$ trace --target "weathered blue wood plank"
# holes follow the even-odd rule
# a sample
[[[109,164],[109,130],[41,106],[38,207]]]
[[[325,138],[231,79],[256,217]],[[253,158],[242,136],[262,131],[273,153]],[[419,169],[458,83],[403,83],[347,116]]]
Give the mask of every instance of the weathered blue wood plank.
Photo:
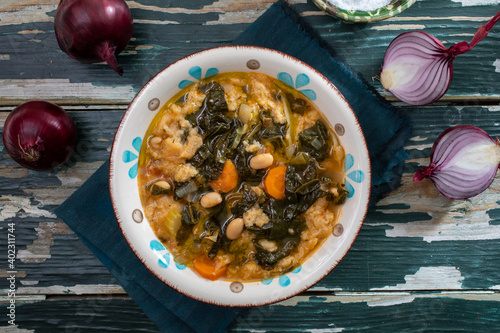
[[[125,71],[124,77],[119,77],[105,65],[94,65],[82,64],[70,58],[59,49],[55,38],[52,20],[55,12],[55,6],[40,8],[45,14],[0,25],[0,81],[0,95],[2,104],[15,103],[35,96],[53,100],[79,100],[93,103],[107,101],[127,103],[152,76],[172,62],[192,53],[208,48],[228,44],[250,25],[251,20],[244,20],[245,15],[255,17],[271,5],[272,1],[263,1],[258,5],[239,5],[229,1],[215,7],[215,1],[202,1],[191,4],[166,5],[161,1],[143,1],[130,2],[135,21],[133,38],[127,48],[117,59]],[[294,7],[338,55],[342,59],[377,89],[382,90],[380,82],[370,80],[378,74],[386,47],[402,31],[423,30],[434,35],[448,46],[461,41],[470,41],[477,28],[495,14],[498,8],[494,5],[464,6],[459,2],[448,0],[420,1],[399,16],[383,21],[367,24],[348,24],[324,14],[312,2],[291,1]],[[498,45],[500,38],[500,27],[495,27],[487,38],[471,51],[457,57],[454,63],[455,75],[446,98],[499,98],[500,52]],[[35,89],[31,80],[41,80]],[[68,82],[58,82],[57,79],[68,79]],[[17,83],[8,80],[23,80]]]
[[[417,297],[410,295],[367,297],[368,301],[364,301],[355,296],[333,297],[324,296],[298,297],[273,305],[246,310],[229,329],[228,332],[361,332],[426,332],[430,331],[451,332],[493,332],[500,324],[499,300],[488,300],[480,301],[471,296],[455,296],[451,295],[439,296]],[[16,316],[18,328],[39,333],[43,332],[92,331],[91,326],[97,332],[160,332],[130,299],[103,298],[66,299],[62,298],[18,305]],[[0,330],[6,327],[5,323],[0,323]]]

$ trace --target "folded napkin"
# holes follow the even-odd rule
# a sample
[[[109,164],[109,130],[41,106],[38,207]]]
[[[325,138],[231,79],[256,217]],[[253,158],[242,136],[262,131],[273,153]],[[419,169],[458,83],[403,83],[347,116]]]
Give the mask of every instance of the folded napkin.
[[[123,237],[116,220],[110,199],[108,181],[109,162],[107,162],[58,208],[54,211],[96,255],[130,296],[162,331],[175,332],[225,332],[227,328],[243,309],[220,307],[200,302],[187,297],[168,287],[147,270],[134,254]],[[373,170],[373,202],[398,185],[400,175],[393,172],[401,167],[405,158],[401,148],[410,131],[407,121],[399,116],[391,107],[370,91],[365,84],[320,43],[297,15],[282,1],[278,1],[240,36],[233,44],[258,45],[276,49],[296,57],[316,68],[333,82],[345,96],[356,112],[367,139]]]

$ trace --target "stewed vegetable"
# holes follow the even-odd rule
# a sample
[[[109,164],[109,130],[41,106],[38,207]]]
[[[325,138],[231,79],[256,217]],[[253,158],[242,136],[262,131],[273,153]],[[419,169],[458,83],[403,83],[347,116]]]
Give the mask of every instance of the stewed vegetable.
[[[164,106],[148,130],[141,153],[139,167],[139,187],[146,216],[155,232],[179,262],[192,268],[207,279],[227,278],[243,280],[266,278],[284,273],[298,266],[332,233],[340,205],[348,195],[344,188],[343,151],[328,122],[314,104],[299,92],[277,80],[260,73],[225,73],[213,76],[187,87]],[[172,193],[152,191],[163,185]]]

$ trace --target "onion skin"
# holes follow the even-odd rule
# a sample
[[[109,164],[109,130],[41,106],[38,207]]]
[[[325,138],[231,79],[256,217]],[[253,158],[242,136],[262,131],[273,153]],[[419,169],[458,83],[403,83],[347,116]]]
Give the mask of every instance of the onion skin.
[[[71,57],[83,63],[96,63],[106,61],[110,67],[120,75],[123,75],[123,68],[118,66],[116,56],[126,47],[132,36],[133,30],[133,19],[129,8],[124,0],[62,0],[57,8],[54,20],[54,26],[57,40],[61,49]]]
[[[69,158],[74,150],[76,142],[76,127],[74,122],[64,109],[52,103],[41,101],[32,101],[23,104],[14,109],[6,119],[2,135],[5,148],[10,157],[22,166],[35,171],[47,171],[55,168],[65,163]]]
[[[429,178],[443,195],[451,199],[467,199],[475,196],[486,190],[494,180],[500,164],[500,147],[498,140],[494,140],[482,129],[467,125],[459,125],[450,128],[443,132],[436,140],[432,148],[430,158],[430,165],[417,171],[412,181],[419,182],[425,178]]]

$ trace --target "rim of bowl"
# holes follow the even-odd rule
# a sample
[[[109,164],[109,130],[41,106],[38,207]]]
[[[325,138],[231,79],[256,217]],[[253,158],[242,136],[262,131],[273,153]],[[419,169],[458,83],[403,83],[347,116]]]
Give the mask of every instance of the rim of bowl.
[[[290,55],[280,51],[264,47],[257,46],[237,45],[228,45],[205,49],[180,58],[161,70],[156,74],[143,86],[130,103],[117,128],[112,146],[110,155],[109,178],[109,188],[112,205],[121,233],[134,254],[148,270],[152,274],[168,286],[180,293],[186,296],[202,302],[219,306],[248,308],[250,307],[268,305],[288,299],[297,295],[312,287],[328,275],[344,258],[351,248],[354,242],[357,238],[366,218],[371,194],[371,163],[367,146],[366,139],[359,123],[358,118],[350,105],[344,96],[332,82],[316,69],[304,62]],[[116,202],[118,199],[114,194],[113,177],[114,179],[115,158],[113,158],[117,151],[117,139],[122,133],[126,120],[140,97],[144,94],[146,89],[164,72],[169,70],[178,63],[199,55],[216,51],[223,49],[251,49],[260,50],[277,54],[296,62],[308,68],[321,78],[324,83],[337,92],[338,96],[343,100],[353,117],[361,135],[362,142],[361,142],[367,157],[367,196],[360,222],[357,229],[353,230],[353,236],[348,245],[336,262],[327,267],[322,275],[310,281],[297,290],[287,294],[286,293],[271,300],[244,304],[240,303],[234,304],[203,298],[190,291],[184,290],[170,282],[167,278],[159,274],[151,267],[146,262],[139,251],[134,246],[126,235],[123,228],[122,223],[126,223],[121,218]]]
[[[337,7],[327,0],[313,0],[314,3],[327,14],[341,19],[348,22],[373,22],[383,20],[398,15],[413,5],[417,0],[393,0],[390,4],[371,11],[347,10]]]

